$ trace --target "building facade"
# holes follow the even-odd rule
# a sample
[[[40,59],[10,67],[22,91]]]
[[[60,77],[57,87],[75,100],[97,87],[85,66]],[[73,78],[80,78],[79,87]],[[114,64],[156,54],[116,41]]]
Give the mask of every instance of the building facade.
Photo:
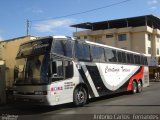
[[[127,18],[113,20],[90,23],[89,22],[85,23],[76,24],[71,26],[76,28],[76,32],[73,33],[74,36],[80,39],[86,39],[90,41],[101,43],[120,48],[137,52],[147,54],[152,56],[152,58],[156,59],[155,63],[157,66],[160,56],[160,18],[153,15],[145,15],[147,16],[142,16]],[[85,29],[87,29],[82,31],[77,31],[78,28]]]
[[[8,40],[2,41],[0,41],[0,60],[1,66],[5,66],[5,70],[3,70],[3,74],[1,70],[1,75],[4,75],[5,73],[5,77],[4,77],[6,86],[5,90],[6,89],[11,89],[14,81],[13,82],[14,76],[14,67],[16,62],[15,60],[19,47],[20,44],[27,41],[35,39],[35,37],[31,36],[25,36],[21,37]],[[4,80],[0,80],[3,81],[4,81]]]

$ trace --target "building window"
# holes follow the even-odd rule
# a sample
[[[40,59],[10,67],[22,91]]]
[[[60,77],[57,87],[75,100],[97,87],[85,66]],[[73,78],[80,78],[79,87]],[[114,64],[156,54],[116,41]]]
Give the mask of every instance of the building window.
[[[151,34],[147,34],[148,36],[148,40],[151,41]]]
[[[80,39],[80,36],[77,36],[77,39]]]
[[[102,38],[102,36],[98,36],[95,38],[95,42],[99,43],[104,44]]]
[[[151,47],[148,47],[148,54],[151,54]]]
[[[113,34],[108,34],[107,33],[106,38],[112,38],[113,36]]]
[[[127,35],[125,34],[120,34],[119,36],[118,34],[118,39],[119,41],[123,41],[127,40]]]
[[[157,48],[157,55],[159,55],[159,48]]]

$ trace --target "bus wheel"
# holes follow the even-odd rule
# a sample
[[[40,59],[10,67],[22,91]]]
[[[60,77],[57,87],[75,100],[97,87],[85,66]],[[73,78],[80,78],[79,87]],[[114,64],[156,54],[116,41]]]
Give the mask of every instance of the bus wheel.
[[[75,106],[82,106],[86,104],[87,102],[87,98],[88,100],[86,89],[82,87],[77,87],[74,92],[74,97],[73,95],[74,99],[74,102]]]
[[[142,92],[142,85],[141,81],[138,81],[138,87],[137,91],[138,93]]]
[[[134,94],[137,92],[137,84],[134,80],[132,83],[132,88],[131,93]]]

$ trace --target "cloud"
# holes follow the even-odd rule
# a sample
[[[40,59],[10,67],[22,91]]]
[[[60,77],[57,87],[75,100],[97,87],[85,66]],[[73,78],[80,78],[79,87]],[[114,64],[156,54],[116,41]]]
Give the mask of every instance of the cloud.
[[[149,0],[148,3],[148,5],[153,5],[158,4],[158,0]]]
[[[155,6],[151,6],[150,9],[152,10],[156,10],[158,8]]]
[[[70,29],[69,28],[69,26],[74,23],[74,20],[72,19],[59,19],[55,20],[49,20],[41,22],[38,23],[33,26],[34,29],[39,32],[52,32],[59,28],[63,28],[61,29],[66,28]]]
[[[147,3],[149,7],[149,9],[154,10],[155,10],[159,7],[157,6],[159,2],[158,0],[157,0],[149,0]]]
[[[26,8],[25,12],[26,11],[27,12],[31,12],[37,14],[45,13],[43,12],[45,11],[39,8]]]
[[[33,9],[32,12],[35,13],[42,13],[45,12],[41,9]]]

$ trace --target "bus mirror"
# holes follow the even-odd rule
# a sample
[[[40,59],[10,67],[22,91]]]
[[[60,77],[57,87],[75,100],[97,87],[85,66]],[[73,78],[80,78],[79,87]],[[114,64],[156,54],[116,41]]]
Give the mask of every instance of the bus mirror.
[[[52,77],[57,77],[57,73],[56,73],[52,75],[54,76]]]
[[[19,65],[18,67],[18,71],[21,72],[23,72],[24,68],[24,65]]]

